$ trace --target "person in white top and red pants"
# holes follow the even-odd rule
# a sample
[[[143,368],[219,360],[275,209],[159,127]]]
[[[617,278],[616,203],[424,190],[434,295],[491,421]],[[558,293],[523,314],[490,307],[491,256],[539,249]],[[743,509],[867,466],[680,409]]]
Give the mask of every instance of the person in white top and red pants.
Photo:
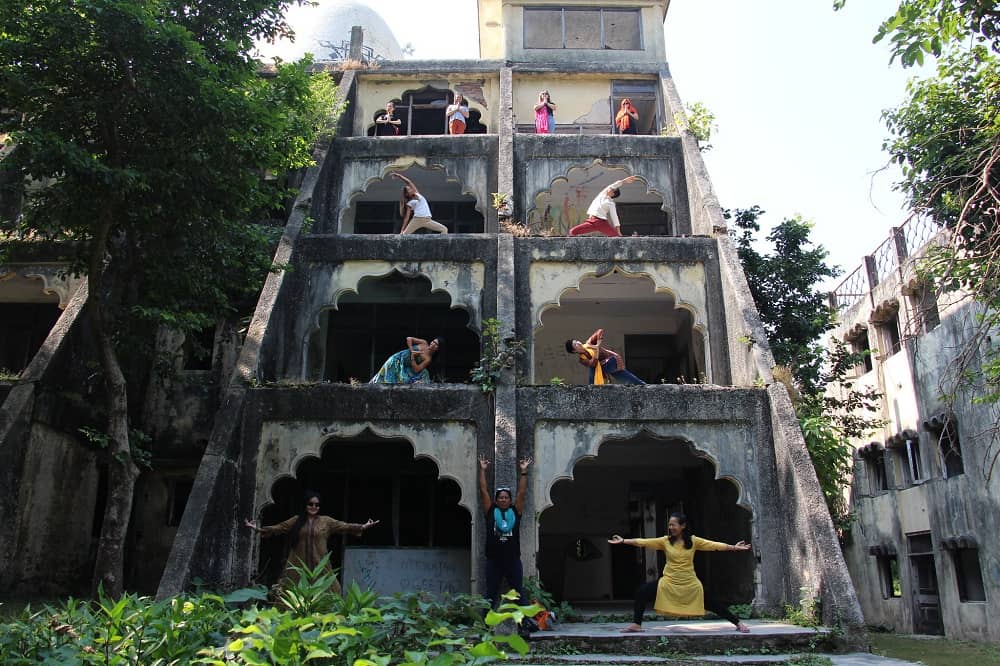
[[[598,232],[610,237],[618,237],[622,236],[614,199],[618,198],[621,186],[637,180],[638,176],[630,176],[613,183],[599,194],[592,202],[587,211],[588,217],[584,222],[571,228],[568,233],[572,237],[594,232]]]

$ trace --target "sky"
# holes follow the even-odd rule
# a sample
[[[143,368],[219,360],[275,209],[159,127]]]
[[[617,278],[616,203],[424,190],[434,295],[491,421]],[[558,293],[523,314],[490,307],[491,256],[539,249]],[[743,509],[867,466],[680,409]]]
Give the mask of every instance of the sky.
[[[744,208],[757,204],[768,213],[761,220],[766,227],[796,214],[814,222],[813,240],[830,251],[830,262],[849,272],[905,219],[903,197],[892,188],[900,178],[899,169],[889,168],[881,146],[887,135],[881,116],[882,111],[903,102],[906,80],[916,72],[891,64],[885,44],[872,45],[872,37],[881,21],[892,13],[899,0],[849,0],[845,9],[835,13],[832,0],[672,0],[665,24],[668,63],[683,101],[703,103],[717,116],[711,151],[703,154],[722,207]],[[384,18],[401,45],[411,44],[415,59],[474,59],[478,57],[476,0],[450,0],[446,13],[440,0],[362,0]],[[830,290],[839,280],[823,285]]]

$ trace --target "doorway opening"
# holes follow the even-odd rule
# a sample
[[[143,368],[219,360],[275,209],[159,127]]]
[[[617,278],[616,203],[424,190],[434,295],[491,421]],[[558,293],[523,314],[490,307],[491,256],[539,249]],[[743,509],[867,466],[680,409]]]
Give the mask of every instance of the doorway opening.
[[[347,293],[341,296],[335,309],[325,310],[320,316],[320,329],[313,338],[319,345],[316,363],[322,363],[322,380],[335,382],[368,381],[391,355],[405,348],[407,336],[429,340],[442,336],[445,342],[428,369],[434,382],[468,382],[470,370],[477,364],[480,354],[479,337],[469,327],[469,313],[461,308],[453,308],[451,297],[445,291],[432,291],[431,281],[425,276],[407,277],[395,271],[382,277],[366,277],[361,280],[356,293]]]
[[[415,458],[412,445],[402,438],[382,438],[366,430],[355,438],[332,438],[323,445],[320,458],[308,458],[299,465],[293,478],[282,478],[274,484],[271,495],[275,502],[262,510],[261,524],[272,525],[301,513],[303,509],[303,493],[308,490],[321,494],[321,513],[346,522],[363,523],[371,517],[381,522],[365,533],[363,543],[353,536],[334,537],[329,545],[330,561],[333,568],[344,569],[345,547],[360,546],[389,551],[412,549],[467,550],[471,549],[471,515],[460,503],[461,491],[456,481],[439,478],[439,470],[434,461],[425,457]],[[271,584],[279,580],[289,547],[287,539],[277,537],[261,541],[259,572],[264,583]],[[385,558],[399,557],[387,551]],[[467,581],[468,576],[460,572],[460,576]]]
[[[399,135],[440,135],[447,134],[447,125],[444,113],[447,106],[454,102],[454,92],[448,89],[426,86],[417,90],[407,90],[400,97],[392,100],[395,106],[395,116],[402,121]],[[466,126],[466,134],[487,134],[487,128],[482,122],[481,111],[470,107],[469,117]],[[384,113],[384,109],[380,109],[373,114],[366,132],[368,136],[374,136],[376,132],[375,119]]]
[[[598,325],[605,329],[605,346],[622,355],[627,369],[647,383],[694,383],[706,381],[704,337],[694,326],[694,316],[686,309],[677,307],[675,295],[657,291],[651,277],[627,275],[615,269],[606,275],[582,279],[577,290],[569,290],[560,298],[559,305],[544,312],[541,326],[535,334],[534,347],[535,382],[547,383],[554,376],[570,384],[587,384],[588,371],[580,364],[576,355],[565,353],[566,339],[586,340]]]
[[[664,565],[662,551],[608,546],[606,538],[615,532],[627,537],[653,537],[665,535],[668,516],[674,512],[686,513],[691,533],[714,541],[751,541],[751,512],[738,505],[739,490],[731,480],[716,480],[714,465],[685,440],[658,437],[646,432],[626,440],[613,440],[602,443],[597,458],[582,458],[573,468],[573,479],[556,483],[551,490],[552,505],[539,518],[539,575],[543,583],[559,599],[578,602],[618,602],[631,600],[639,583],[659,578]],[[726,604],[749,603],[754,594],[754,562],[752,557],[733,557],[731,553],[699,553],[695,558],[695,571],[705,587],[705,594]]]
[[[463,186],[458,180],[448,177],[443,169],[425,169],[411,166],[400,173],[413,181],[420,193],[426,198],[431,209],[433,219],[445,225],[451,233],[482,233],[484,229],[484,216],[477,208],[477,198],[463,191]],[[387,174],[385,178],[370,184],[365,191],[351,198],[351,206],[343,212],[341,220],[342,233],[369,234],[397,234],[402,228],[402,217],[400,213],[401,183]],[[426,230],[418,230],[416,234],[433,233]]]

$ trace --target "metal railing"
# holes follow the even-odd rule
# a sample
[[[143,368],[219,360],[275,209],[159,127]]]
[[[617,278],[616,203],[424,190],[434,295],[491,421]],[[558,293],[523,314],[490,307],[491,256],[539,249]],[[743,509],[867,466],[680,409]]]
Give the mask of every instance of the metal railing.
[[[888,238],[881,243],[872,254],[865,257],[863,263],[845,277],[830,295],[831,305],[839,311],[848,309],[860,300],[878,284],[884,281],[904,260],[917,254],[941,232],[942,227],[926,214],[913,213],[898,227],[894,227]]]

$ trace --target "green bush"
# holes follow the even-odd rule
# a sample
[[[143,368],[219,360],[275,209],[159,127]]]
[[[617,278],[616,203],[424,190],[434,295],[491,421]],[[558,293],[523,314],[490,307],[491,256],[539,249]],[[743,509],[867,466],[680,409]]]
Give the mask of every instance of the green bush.
[[[154,666],[189,663],[220,665],[237,664],[351,664],[355,666],[483,664],[507,658],[507,650],[527,654],[528,643],[519,635],[495,635],[491,628],[508,620],[518,623],[540,611],[538,606],[519,607],[508,599],[494,612],[480,596],[458,595],[434,599],[420,592],[380,599],[352,583],[343,597],[329,593],[332,576],[323,562],[314,570],[300,570],[299,582],[286,586],[273,606],[260,604],[266,598],[263,588],[242,589],[224,597],[207,592],[160,602],[129,594],[115,601],[102,595],[95,601],[69,600],[59,607],[27,608],[19,615],[0,624],[0,662],[6,666],[33,664],[138,664]]]

